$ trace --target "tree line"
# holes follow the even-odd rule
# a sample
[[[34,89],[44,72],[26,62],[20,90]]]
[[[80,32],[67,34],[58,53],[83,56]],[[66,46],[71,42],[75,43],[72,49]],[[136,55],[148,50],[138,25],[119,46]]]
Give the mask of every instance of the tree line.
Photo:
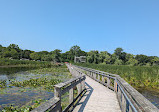
[[[35,52],[35,51],[30,50],[26,50],[20,49],[18,45],[14,44],[11,44],[7,47],[3,47],[5,46],[0,45],[0,58],[16,59],[21,60],[27,60],[44,61],[63,62],[73,62],[74,60],[74,56],[86,56],[87,63],[93,63],[97,64],[101,63],[106,64],[125,65],[137,66],[137,65],[141,66],[145,65],[150,66],[159,65],[159,57],[155,56],[147,56],[142,54],[138,55],[134,55],[129,53],[123,52],[125,51],[121,48],[117,48],[115,49],[113,54],[109,53],[110,52],[104,51],[92,50],[88,52],[83,51],[80,47],[76,45],[71,47],[69,51],[67,51],[64,53],[62,53],[62,50],[58,49],[56,49],[50,52],[46,51]]]

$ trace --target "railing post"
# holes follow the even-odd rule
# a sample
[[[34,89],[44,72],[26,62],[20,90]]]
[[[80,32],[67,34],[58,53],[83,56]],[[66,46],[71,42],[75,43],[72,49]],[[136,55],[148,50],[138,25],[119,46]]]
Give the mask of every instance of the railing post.
[[[133,112],[132,107],[131,109],[131,105],[129,105],[129,112]]]
[[[102,76],[102,82],[105,83],[104,76]]]
[[[81,82],[77,85],[78,95],[82,92],[82,86]],[[81,80],[81,79],[82,78],[78,79]]]
[[[87,71],[87,75],[90,76],[89,71]]]
[[[96,79],[96,73],[93,72],[94,75],[94,79]]]
[[[60,100],[57,108],[57,112],[62,112],[61,101],[61,88],[55,86],[54,89],[55,94],[54,92],[55,98],[59,98],[59,100]]]
[[[94,75],[92,71],[91,70],[91,75],[94,80]]]
[[[100,83],[100,74],[98,74],[98,79]]]
[[[122,95],[121,90],[119,87],[118,90],[117,95],[119,100],[118,100],[120,105],[122,105],[122,97],[121,93]]]
[[[116,77],[114,80],[114,91],[117,92],[117,86]]]
[[[107,77],[107,87],[110,87],[110,79],[111,78]]]
[[[124,95],[122,93],[122,111],[125,112],[126,110],[126,100]]]
[[[82,83],[82,91],[85,89],[85,76],[83,77],[84,79],[81,83]]]
[[[74,98],[74,89],[72,87],[69,91],[69,103],[71,104],[73,102]],[[73,81],[71,84],[74,83]],[[73,103],[73,105],[72,108],[74,105]],[[70,110],[72,109],[71,107]]]

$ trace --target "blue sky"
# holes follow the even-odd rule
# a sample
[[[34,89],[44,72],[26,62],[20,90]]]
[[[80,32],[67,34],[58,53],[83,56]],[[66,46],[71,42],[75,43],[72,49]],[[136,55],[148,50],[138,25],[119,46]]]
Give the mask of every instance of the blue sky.
[[[69,50],[71,46],[75,45],[79,45],[82,50],[88,51],[92,50],[107,51],[113,53],[114,49],[121,46],[124,50],[126,52],[134,54],[145,54],[151,56],[159,56],[159,0],[0,0],[0,45],[7,46],[12,43],[18,44],[22,49],[29,49],[37,51],[48,50],[46,51],[51,51],[55,49],[60,49],[64,52]]]

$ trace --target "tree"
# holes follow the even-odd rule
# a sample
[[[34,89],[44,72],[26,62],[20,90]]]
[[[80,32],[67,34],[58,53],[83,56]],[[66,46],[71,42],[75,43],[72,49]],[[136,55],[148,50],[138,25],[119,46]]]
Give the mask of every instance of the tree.
[[[14,44],[10,44],[7,48],[11,50],[12,49],[14,49],[19,53],[21,50],[18,45]]]
[[[11,57],[11,55],[10,51],[6,50],[5,51],[3,54],[3,57],[7,58],[5,57]]]
[[[139,61],[137,62],[141,65],[145,65],[148,61],[149,63],[149,59],[148,56],[144,55],[140,54],[142,55],[136,55],[135,59]]]
[[[123,51],[123,49],[119,47],[120,48],[116,48],[114,54],[116,54],[116,55],[118,59],[121,55]]]
[[[72,46],[70,50],[73,55],[75,56],[79,56],[79,53],[81,50],[79,46],[75,45],[76,46]]]
[[[61,62],[61,53],[62,51],[58,49],[54,49],[56,50],[50,52],[53,58],[53,61],[56,62]]]
[[[114,64],[117,58],[116,54],[114,53],[111,55],[111,59],[110,64]]]
[[[15,49],[11,49],[10,53],[12,58],[15,59],[19,59],[19,55],[17,51]]]
[[[69,56],[69,51],[66,52],[61,54],[61,61],[64,62],[69,62],[70,61]]]
[[[66,52],[68,55],[68,59],[72,61],[73,61],[75,56],[86,56],[88,54],[86,52],[81,50],[79,46],[75,45],[74,47],[73,45],[70,49],[70,51]]]
[[[48,55],[43,55],[41,58],[42,61],[52,61],[52,59],[51,55],[47,54]]]
[[[111,56],[107,54],[104,60],[105,63],[107,64],[111,64],[111,60],[112,60]]]
[[[88,57],[87,55],[88,59],[87,57],[87,62],[89,62],[97,64],[99,63],[99,52],[96,50],[92,51],[91,51],[87,53]]]
[[[30,54],[30,58],[33,60],[40,60],[40,55],[36,52],[34,52]]]
[[[116,59],[114,64],[117,65],[122,65],[123,63],[123,61],[119,59]]]
[[[2,57],[2,51],[3,47],[4,46],[0,45],[0,54],[1,56],[0,57]]]
[[[159,65],[159,57],[155,56],[151,61],[153,65]]]
[[[129,58],[129,60],[125,63],[131,66],[135,66],[138,65],[138,61],[137,60],[133,58]]]
[[[101,51],[99,54],[99,63],[103,63],[104,61],[104,60],[108,54],[108,52],[106,51]]]
[[[34,51],[27,50],[23,50],[22,55],[23,58],[30,59],[30,54]]]

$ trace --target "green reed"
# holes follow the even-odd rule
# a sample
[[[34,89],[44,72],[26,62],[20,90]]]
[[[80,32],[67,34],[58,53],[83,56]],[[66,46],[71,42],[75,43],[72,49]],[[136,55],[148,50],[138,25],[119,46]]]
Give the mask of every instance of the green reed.
[[[90,64],[84,63],[82,64],[76,64],[78,65],[91,68],[107,72],[120,75],[123,78],[130,84],[135,87],[145,87],[150,88],[159,89],[159,67],[157,66],[150,67],[144,66],[134,66],[118,65],[114,65],[98,64]]]

